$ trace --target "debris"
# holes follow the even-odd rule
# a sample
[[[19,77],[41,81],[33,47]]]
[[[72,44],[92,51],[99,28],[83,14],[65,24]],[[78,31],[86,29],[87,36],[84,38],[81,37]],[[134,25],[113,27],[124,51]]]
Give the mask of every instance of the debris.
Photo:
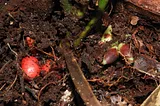
[[[132,16],[131,19],[130,24],[133,25],[137,25],[138,21],[139,21],[139,17],[137,16]]]
[[[72,92],[68,90],[67,90],[63,93],[65,94],[61,97],[60,102],[60,106],[65,106],[70,103],[73,99]]]

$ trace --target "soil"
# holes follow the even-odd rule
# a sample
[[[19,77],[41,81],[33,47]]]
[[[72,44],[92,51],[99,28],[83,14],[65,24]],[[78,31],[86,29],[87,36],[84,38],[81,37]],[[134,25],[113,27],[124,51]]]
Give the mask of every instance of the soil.
[[[78,38],[79,33],[83,31],[89,21],[97,15],[97,11],[96,0],[89,3],[85,0],[69,0],[70,4],[65,2],[65,0],[0,0],[0,76],[0,106],[80,106],[84,106],[83,101],[75,89],[75,87],[71,79],[64,56],[61,49],[61,44],[70,45],[70,48],[83,72],[93,91],[98,100],[104,103],[114,106],[139,106],[159,84],[160,60],[160,23],[153,22],[151,19],[145,18],[145,16],[136,12],[131,11],[127,8],[129,4],[127,4],[123,1],[114,2],[110,3],[106,11],[102,13],[102,17],[98,20],[96,24],[89,32],[85,38],[81,41],[79,46],[75,47],[73,42]],[[52,65],[48,73],[41,72],[39,76],[31,80],[26,80],[23,72],[21,68],[21,59],[27,56],[34,56],[39,60],[39,64],[43,65],[48,59],[52,60]],[[120,55],[118,59],[111,64],[103,65],[101,63],[104,54],[115,42],[129,44],[134,59],[134,63],[128,64],[124,56]],[[113,40],[104,44],[99,43],[104,32],[108,25],[112,25],[112,30]],[[66,90],[72,93],[67,100],[63,100]],[[27,36],[33,40],[33,44],[29,45],[26,40]],[[83,17],[76,14],[76,10],[79,10],[83,12]],[[138,17],[138,21],[132,23],[133,20],[135,16]]]

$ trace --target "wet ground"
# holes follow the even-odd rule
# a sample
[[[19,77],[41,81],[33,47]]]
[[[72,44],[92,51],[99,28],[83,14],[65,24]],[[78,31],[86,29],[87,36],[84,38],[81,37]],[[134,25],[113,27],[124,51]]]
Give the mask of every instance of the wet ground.
[[[93,92],[99,101],[100,101],[104,104],[114,106],[139,106],[159,84],[160,73],[160,23],[151,19],[146,18],[145,14],[141,14],[133,11],[133,9],[130,9],[130,4],[123,1],[109,3],[108,7],[105,12],[101,13],[97,10],[96,0],[88,3],[87,0],[68,0],[71,2],[67,2],[64,0],[40,0],[36,1],[10,0],[1,0],[0,7],[0,84],[0,106],[66,106],[69,104],[72,106],[85,106],[81,98],[75,89],[68,67],[66,64],[66,60],[61,46],[69,48],[74,57],[91,87]],[[27,56],[34,56],[39,60],[39,64],[41,65],[45,64],[47,60],[51,60],[51,66],[48,73],[41,72],[39,76],[31,80],[26,80],[21,67],[21,60]],[[110,64],[104,65],[102,63],[104,55],[108,50],[114,46],[117,46],[121,43],[128,44],[134,60],[130,62],[127,57],[120,53],[116,60]],[[88,23],[93,17],[97,17],[97,21],[96,23],[82,40],[78,46],[74,46],[74,41],[78,38],[80,33],[84,30]],[[108,42],[103,43],[100,41],[105,30],[110,24],[112,27],[112,40]],[[63,98],[66,92],[72,94],[68,96],[67,102]],[[32,43],[28,43],[28,38],[32,40]]]

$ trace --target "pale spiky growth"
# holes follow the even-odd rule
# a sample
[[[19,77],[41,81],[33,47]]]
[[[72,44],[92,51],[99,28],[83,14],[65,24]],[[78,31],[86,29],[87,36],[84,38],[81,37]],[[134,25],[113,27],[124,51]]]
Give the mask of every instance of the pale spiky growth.
[[[105,31],[101,39],[102,44],[103,43],[108,42],[112,40],[112,26],[110,24],[107,29]]]
[[[106,60],[104,59],[103,58],[102,64],[105,65],[107,64]]]

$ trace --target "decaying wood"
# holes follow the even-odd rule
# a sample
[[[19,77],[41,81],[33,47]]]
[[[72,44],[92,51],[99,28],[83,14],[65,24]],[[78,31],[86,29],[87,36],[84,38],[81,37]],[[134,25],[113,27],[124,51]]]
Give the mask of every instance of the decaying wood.
[[[137,5],[137,6],[149,11],[154,13],[160,15],[160,0],[126,0],[128,1],[136,5]]]
[[[126,3],[126,8],[127,8],[131,11],[133,11],[142,15],[145,17],[147,18],[145,19],[150,19],[156,21],[156,22],[160,22],[160,0],[125,0],[127,4]]]
[[[73,82],[77,90],[84,102],[86,106],[102,106],[95,96],[90,86],[82,72],[78,64],[71,51],[67,52],[65,52],[64,55],[66,61],[67,67],[68,69]]]

